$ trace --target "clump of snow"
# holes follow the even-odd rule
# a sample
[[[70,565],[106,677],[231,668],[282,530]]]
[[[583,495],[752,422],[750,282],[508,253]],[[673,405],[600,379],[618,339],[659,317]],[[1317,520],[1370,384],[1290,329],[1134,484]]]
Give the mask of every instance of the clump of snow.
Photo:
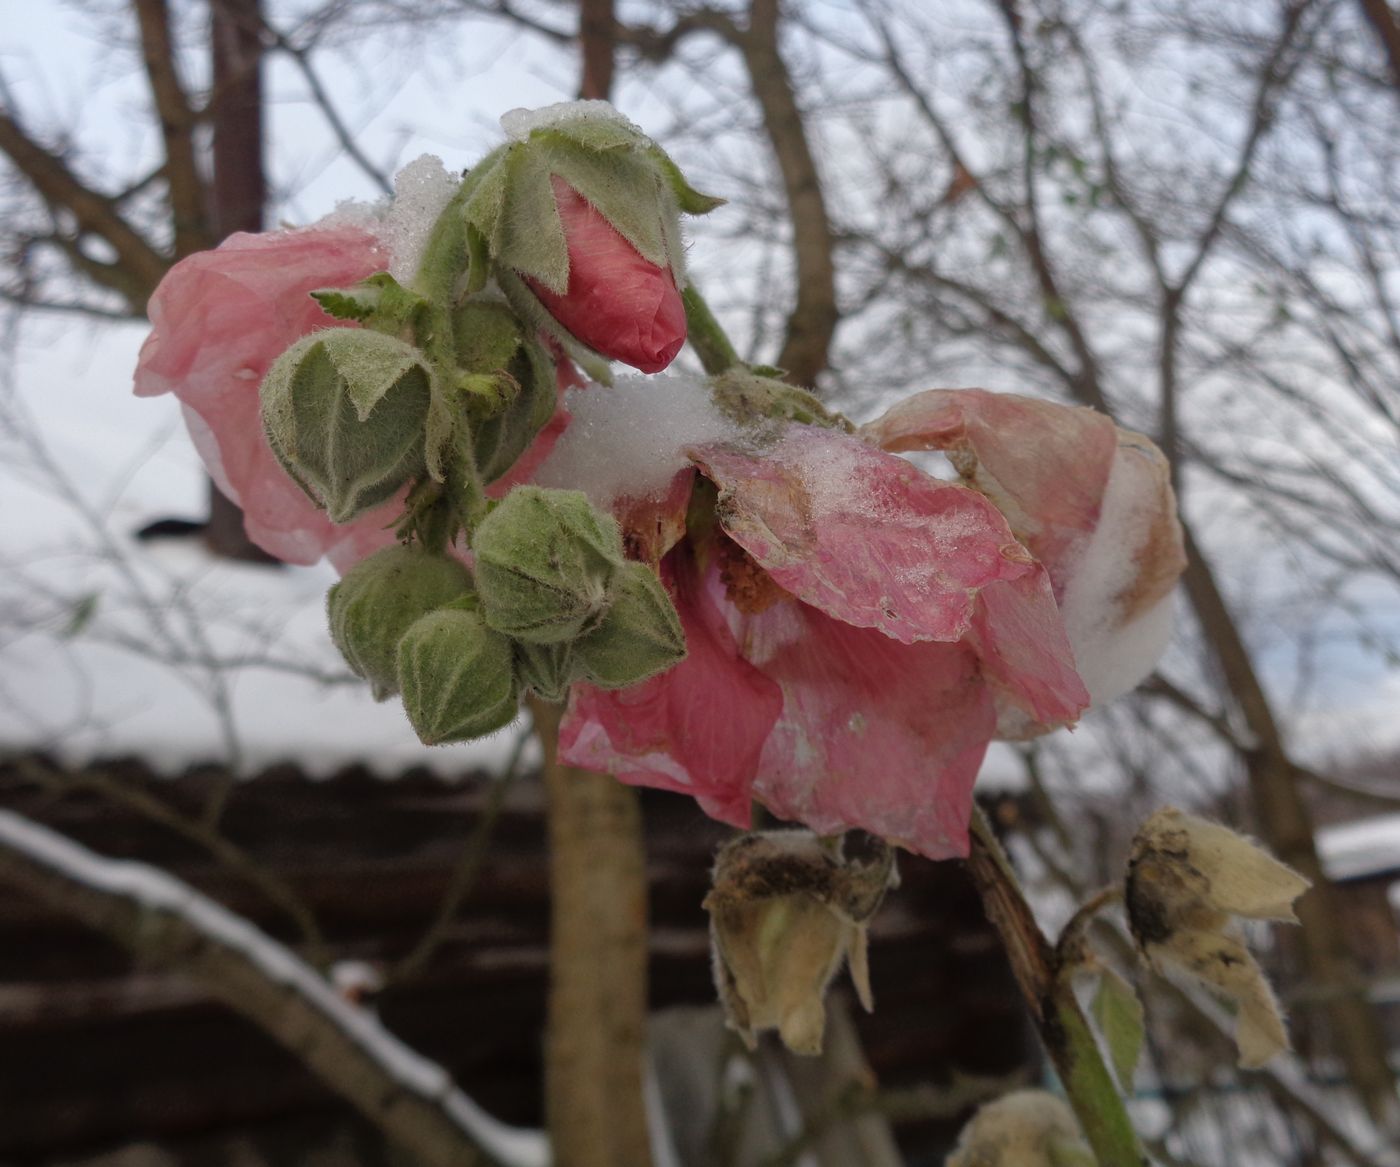
[[[515,108],[502,115],[499,122],[507,135],[514,140],[524,141],[536,130],[583,123],[620,123],[641,134],[641,130],[607,101],[592,99],[552,104],[538,109]]]
[[[394,178],[394,194],[372,203],[345,200],[314,225],[320,228],[359,227],[376,234],[391,254],[390,273],[401,284],[407,284],[415,275],[436,222],[458,189],[461,180],[447,171],[441,159],[433,155],[423,155],[400,170]]]
[[[390,274],[401,283],[407,284],[415,275],[436,222],[459,187],[459,179],[448,173],[441,159],[432,155],[424,155],[400,170],[394,180],[394,196],[388,208],[380,234],[391,253]]]
[[[1098,524],[1067,573],[1069,580],[1060,607],[1079,672],[1096,707],[1130,690],[1148,674],[1164,652],[1171,631],[1174,606],[1171,594],[1124,624],[1124,599],[1134,586],[1141,559],[1153,531],[1159,504],[1159,485],[1154,464],[1135,446],[1120,444],[1106,485]]]
[[[690,464],[686,451],[695,446],[742,437],[742,430],[718,411],[704,377],[684,372],[671,372],[661,375],[620,377],[611,388],[593,385],[566,393],[565,404],[573,416],[569,426],[534,477],[542,486],[583,490],[597,507],[606,509],[623,496],[639,499],[662,494],[675,475]]]

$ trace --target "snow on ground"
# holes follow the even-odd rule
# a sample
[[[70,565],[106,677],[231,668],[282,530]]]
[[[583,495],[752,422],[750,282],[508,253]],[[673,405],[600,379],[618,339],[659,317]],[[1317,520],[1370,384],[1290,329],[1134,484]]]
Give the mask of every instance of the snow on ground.
[[[502,764],[518,736],[509,728],[478,743],[429,749],[418,744],[397,702],[373,703],[365,686],[348,674],[324,631],[324,592],[336,577],[330,568],[263,568],[214,560],[194,538],[137,543],[132,534],[151,520],[168,517],[200,518],[204,509],[204,478],[172,399],[138,400],[130,395],[130,374],[145,329],[131,326],[87,328],[82,337],[42,320],[22,331],[12,386],[0,398],[4,437],[0,473],[5,528],[0,551],[0,750],[43,748],[75,763],[134,753],[172,774],[203,761],[229,763],[245,774],[290,759],[318,776],[360,761],[386,777],[422,764],[445,776]]]

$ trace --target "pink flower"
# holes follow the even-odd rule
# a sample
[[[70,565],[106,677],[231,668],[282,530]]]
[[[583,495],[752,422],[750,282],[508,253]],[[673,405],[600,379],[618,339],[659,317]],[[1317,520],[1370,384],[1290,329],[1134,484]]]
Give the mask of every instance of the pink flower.
[[[624,781],[691,793],[712,816],[747,827],[752,800],[824,834],[859,827],[934,858],[965,855],[972,787],[988,743],[1000,732],[1030,733],[1073,722],[1090,702],[1059,607],[1080,592],[1109,595],[1100,622],[1117,634],[1168,589],[1180,566],[1172,499],[1164,480],[1137,474],[1135,457],[1156,468],[1161,456],[1096,414],[1009,396],[951,391],[917,396],[856,435],[792,425],[773,448],[758,453],[728,443],[690,450],[695,467],[718,490],[713,525],[683,529],[674,518],[689,494],[684,470],[664,507],[652,501],[621,516],[635,546],[655,555],[686,629],[689,657],[676,668],[633,689],[610,692],[576,685],[561,734],[561,754],[572,763],[613,772]],[[934,479],[875,443],[898,449],[947,448],[974,488]],[[1121,525],[1132,537],[1095,550],[1097,534],[1120,505],[1109,485],[1124,447],[1134,520]]]
[[[533,278],[526,278],[530,288],[559,323],[578,340],[608,358],[624,362],[648,374],[666,369],[684,344],[687,332],[685,310],[673,273],[646,260],[585,198],[557,175],[551,180],[568,250],[569,272],[567,291],[561,296]]]
[[[194,441],[212,477],[224,493],[243,508],[248,537],[270,553],[288,562],[310,564],[325,555],[342,568],[394,540],[388,526],[398,515],[392,502],[340,527],[332,523],[283,470],[267,444],[260,415],[259,386],[271,363],[294,341],[317,329],[337,324],[308,294],[316,288],[350,285],[388,266],[389,257],[375,236],[360,227],[344,226],[232,235],[217,249],[192,255],[175,265],[158,286],[148,307],[153,332],[142,347],[134,380],[138,396],[173,392],[180,400]]]

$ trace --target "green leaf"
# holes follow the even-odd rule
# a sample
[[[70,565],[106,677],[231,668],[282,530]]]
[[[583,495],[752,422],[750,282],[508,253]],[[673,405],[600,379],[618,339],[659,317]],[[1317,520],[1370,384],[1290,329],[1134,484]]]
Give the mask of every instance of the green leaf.
[[[337,319],[361,322],[369,318],[376,309],[381,293],[376,289],[361,286],[347,289],[326,288],[314,290],[309,294],[327,314]]]
[[[691,186],[677,164],[658,146],[653,145],[648,152],[649,157],[657,164],[675,196],[680,210],[690,215],[704,215],[725,204],[728,200],[702,193]]]
[[[668,265],[668,252],[663,227],[662,189],[656,171],[641,155],[618,152],[599,153],[585,151],[568,142],[556,141],[549,148],[549,168],[577,191],[648,261],[657,266]]]
[[[1099,985],[1091,1005],[1091,1013],[1107,1046],[1119,1082],[1125,1091],[1131,1091],[1134,1074],[1144,1040],[1144,1023],[1142,1006],[1132,986],[1114,970],[1105,967],[1100,974]]]

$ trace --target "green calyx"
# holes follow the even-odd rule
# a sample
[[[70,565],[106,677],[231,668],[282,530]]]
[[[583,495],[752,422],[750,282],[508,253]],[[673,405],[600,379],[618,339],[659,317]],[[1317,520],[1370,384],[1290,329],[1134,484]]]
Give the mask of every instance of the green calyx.
[[[843,415],[829,409],[810,392],[780,379],[781,370],[771,369],[751,370],[737,366],[710,379],[711,390],[715,404],[724,415],[741,425],[750,426],[761,420],[787,421],[853,432],[854,427]]]
[[[491,300],[471,299],[456,307],[452,320],[458,367],[465,372],[462,387],[463,406],[472,429],[471,446],[483,483],[491,483],[509,470],[554,413],[557,396],[554,364],[507,304]]]
[[[583,493],[525,486],[515,488],[481,523],[472,540],[478,586],[487,623],[498,631],[528,643],[551,644],[574,639],[600,622],[611,602],[611,586],[624,561],[620,531],[614,519],[595,510]]]
[[[398,691],[396,660],[399,641],[410,626],[427,613],[471,593],[471,576],[463,564],[454,558],[433,555],[415,547],[395,546],[373,554],[353,567],[327,594],[327,607],[331,637],[353,672],[369,681],[376,700],[384,700]]]
[[[519,694],[510,639],[488,628],[479,611],[468,601],[445,606],[422,616],[409,627],[397,645],[396,669],[404,708],[420,739],[429,746],[476,739],[507,725],[518,713]]]
[[[644,564],[628,561],[620,569],[611,585],[608,610],[596,627],[574,640],[545,644],[516,641],[516,668],[521,685],[549,701],[563,701],[572,682],[583,680],[609,690],[636,684],[670,668],[685,658],[686,644],[679,618],[662,584],[653,571]]]
[[[684,286],[684,265],[678,215],[706,213],[724,202],[694,190],[665,151],[622,116],[602,117],[572,117],[564,116],[533,128],[525,137],[499,148],[473,172],[474,186],[462,209],[470,232],[499,265],[526,276],[561,295],[568,289],[569,263],[565,229],[558,212],[552,180],[556,175],[581,195],[650,263],[672,270],[679,286]]]
[[[432,392],[432,373],[422,351],[402,340],[366,329],[335,328],[304,336],[276,360],[261,385],[262,416],[269,444],[286,471],[335,523],[344,523],[387,499],[423,469],[425,424]]]
[[[677,612],[656,574],[644,564],[629,561],[615,579],[611,606],[597,627],[576,641],[573,646],[580,676],[604,688],[619,688],[638,683],[679,663],[686,656],[686,641]]]

